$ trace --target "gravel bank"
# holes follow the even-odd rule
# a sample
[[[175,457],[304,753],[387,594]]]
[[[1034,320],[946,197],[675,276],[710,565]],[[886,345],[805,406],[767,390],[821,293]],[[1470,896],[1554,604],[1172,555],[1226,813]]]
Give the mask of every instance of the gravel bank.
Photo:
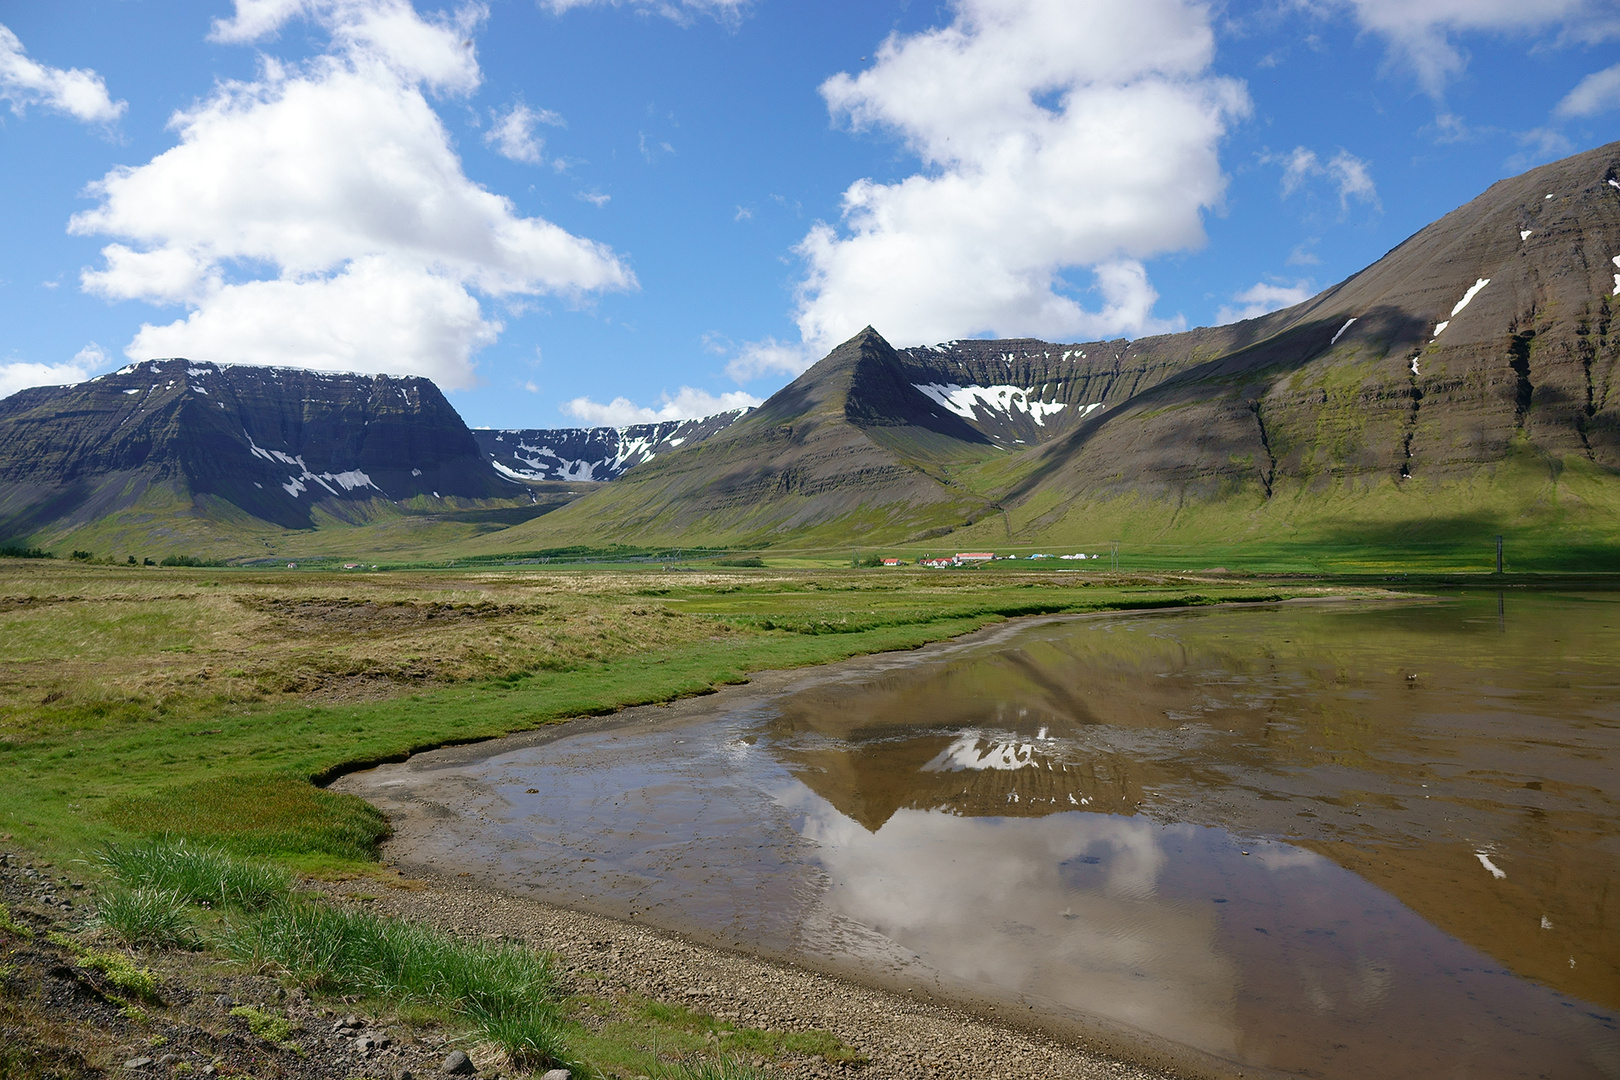
[[[387,890],[366,903],[377,911],[423,920],[450,932],[521,939],[557,955],[569,991],[608,995],[641,995],[676,1002],[739,1024],[781,1031],[828,1030],[871,1060],[865,1065],[836,1065],[813,1059],[794,1063],[791,1075],[889,1080],[959,1077],[1100,1080],[1165,1080],[1175,1074],[1124,1061],[1094,1049],[974,1015],[940,1001],[893,994],[767,960],[695,944],[677,935],[500,893],[430,875],[411,887]],[[337,887],[336,891],[364,895],[376,889],[367,881]]]

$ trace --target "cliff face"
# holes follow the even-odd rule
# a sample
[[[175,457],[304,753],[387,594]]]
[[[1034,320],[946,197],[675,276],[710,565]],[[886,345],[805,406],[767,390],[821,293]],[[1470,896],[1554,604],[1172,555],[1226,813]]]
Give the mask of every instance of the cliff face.
[[[155,486],[214,507],[214,515],[232,511],[288,528],[309,527],[316,506],[342,517],[348,507],[370,500],[511,498],[522,490],[495,474],[462,420],[429,379],[321,373],[299,369],[240,367],[167,359],[144,362],[75,386],[30,388],[0,402],[0,535],[27,536],[48,522],[79,524],[133,506]]]
[[[480,449],[502,475],[524,481],[609,481],[661,453],[700,442],[745,416],[751,410],[739,409],[702,418],[618,427],[545,429],[476,429],[472,433]]]

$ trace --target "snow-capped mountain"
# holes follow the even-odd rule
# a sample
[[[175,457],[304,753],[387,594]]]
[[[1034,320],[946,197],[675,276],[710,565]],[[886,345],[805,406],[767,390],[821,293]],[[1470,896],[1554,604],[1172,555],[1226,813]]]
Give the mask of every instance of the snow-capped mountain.
[[[739,409],[701,418],[619,427],[543,429],[475,429],[472,433],[482,451],[502,476],[523,481],[554,480],[599,482],[613,480],[632,467],[669,450],[698,443],[731,425],[751,410]]]

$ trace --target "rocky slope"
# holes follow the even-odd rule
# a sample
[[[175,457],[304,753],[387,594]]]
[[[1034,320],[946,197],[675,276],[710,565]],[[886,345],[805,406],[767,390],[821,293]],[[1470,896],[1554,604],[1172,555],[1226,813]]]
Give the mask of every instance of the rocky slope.
[[[473,434],[480,449],[503,476],[524,481],[558,480],[600,482],[613,480],[631,468],[669,450],[701,441],[729,426],[751,410],[739,409],[701,418],[617,427],[542,429],[474,429]]]
[[[423,378],[330,374],[291,368],[225,367],[178,358],[138,363],[78,385],[27,389],[0,401],[0,536],[31,536],[47,525],[72,526],[147,503],[190,506],[213,518],[243,517],[288,528],[309,528],[318,508],[341,518],[376,500],[482,500],[522,496],[525,490],[494,473],[463,421],[432,382]]]
[[[1510,526],[1609,530],[1620,507],[1620,340],[1611,325],[1620,272],[1620,142],[1508,179],[1414,235],[1375,264],[1304,303],[1245,322],[1125,342],[969,341],[895,351],[871,327],[844,344],[753,413],[699,446],[679,449],[525,531],[537,536],[641,536],[767,544],[814,529],[847,542],[902,542],[945,529],[969,529],[960,539],[1053,541],[1180,535],[1195,539],[1375,527],[1395,539],[1440,521],[1486,533]]]

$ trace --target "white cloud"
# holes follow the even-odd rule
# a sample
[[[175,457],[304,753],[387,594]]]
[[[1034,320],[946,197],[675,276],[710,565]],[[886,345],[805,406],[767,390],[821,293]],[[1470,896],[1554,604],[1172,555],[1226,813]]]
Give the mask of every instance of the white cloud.
[[[238,4],[236,21],[216,26],[216,38],[245,41],[271,32],[294,14],[308,15],[330,30],[337,50],[293,71],[268,60],[258,81],[227,84],[171,121],[180,142],[142,166],[117,168],[88,189],[100,203],[71,219],[70,232],[118,238],[103,249],[104,265],[81,274],[84,289],[107,297],[187,305],[191,315],[166,326],[144,326],[125,351],[132,359],[178,354],[225,362],[286,364],[427,375],[453,388],[473,383],[472,355],[497,335],[501,324],[485,317],[473,292],[509,301],[544,293],[578,299],[589,292],[635,288],[635,277],[610,249],[536,217],[521,217],[510,201],[467,179],[444,125],[422,92],[429,85],[452,91],[477,86],[478,68],[462,36],[482,14],[468,7],[451,19],[424,20],[400,0],[273,5]]]
[[[532,164],[541,164],[543,141],[534,133],[537,125],[564,126],[564,121],[560,115],[550,110],[532,109],[520,102],[514,104],[505,114],[495,113],[493,126],[485,135],[485,143],[493,147],[503,156],[515,161]]]
[[[478,301],[453,279],[379,255],[354,259],[339,274],[296,280],[263,280],[221,286],[185,319],[163,326],[143,325],[125,352],[132,360],[160,356],[183,356],[244,364],[300,366],[320,370],[426,375],[449,390],[473,385],[472,356],[495,341],[503,326],[484,317]]]
[[[127,109],[127,102],[111,100],[102,77],[90,70],[52,68],[29,58],[19,38],[7,27],[0,25],[0,100],[8,102],[14,114],[22,115],[28,105],[38,105],[65,113],[85,123],[111,124],[120,118]]]
[[[772,336],[759,341],[745,343],[727,365],[727,374],[739,383],[751,381],[766,375],[774,374],[795,377],[811,366],[820,356],[808,346],[789,342],[779,342]]]
[[[1076,5],[1068,0],[957,0],[951,25],[909,36],[891,36],[877,51],[873,65],[856,76],[837,74],[820,88],[832,112],[858,130],[883,129],[899,135],[926,169],[892,185],[861,179],[843,195],[843,229],[818,222],[796,249],[808,265],[796,317],[803,340],[822,351],[870,323],[899,345],[987,334],[1065,338],[1135,334],[1172,327],[1151,317],[1154,294],[1140,260],[1203,243],[1202,210],[1219,203],[1226,187],[1216,152],[1229,120],[1249,108],[1242,84],[1209,73],[1214,44],[1206,7],[1191,0],[1146,0],[1130,5]],[[1092,311],[1073,298],[1062,271],[1089,268],[1103,305]]]
[[[1254,318],[1301,302],[1315,295],[1309,281],[1301,281],[1293,286],[1281,286],[1262,282],[1234,295],[1231,299],[1241,306],[1223,305],[1217,313],[1215,325],[1221,325]]]
[[[275,34],[287,21],[302,17],[316,22],[330,33],[335,52],[360,62],[387,65],[404,83],[421,83],[450,92],[465,93],[476,89],[482,79],[470,36],[487,15],[487,8],[481,3],[466,3],[453,14],[423,19],[407,0],[237,0],[233,19],[215,19],[210,38],[221,43],[247,44]]]
[[[1620,36],[1620,12],[1610,0],[1295,0],[1300,6],[1315,10],[1348,9],[1362,28],[1380,35],[1389,42],[1392,60],[1410,69],[1422,89],[1439,100],[1447,83],[1467,68],[1467,57],[1453,37],[1475,31],[1502,35],[1555,31],[1558,38],[1590,43]]]
[[[1620,108],[1620,63],[1586,76],[1575,87],[1554,109],[1554,115],[1564,118],[1589,117]]]
[[[685,23],[693,14],[708,15],[726,23],[735,24],[752,4],[754,0],[539,0],[541,6],[555,14],[561,15],[573,9],[598,6],[628,7],[646,13],[656,13]]]
[[[5,398],[27,387],[63,385],[81,382],[107,365],[107,354],[98,344],[91,343],[82,349],[68,362],[61,364],[47,364],[23,362],[0,364],[0,398]]]
[[[1286,198],[1298,191],[1309,179],[1327,176],[1335,186],[1342,211],[1347,211],[1351,199],[1378,207],[1379,201],[1375,183],[1372,178],[1370,163],[1341,149],[1324,163],[1313,150],[1301,146],[1284,155],[1263,154],[1261,163],[1282,165],[1284,170],[1281,185],[1282,196]]]
[[[562,406],[565,412],[592,425],[620,427],[629,425],[695,418],[738,409],[756,407],[762,403],[761,399],[742,391],[727,392],[717,396],[684,385],[674,396],[663,394],[659,408],[638,406],[626,398],[618,397],[605,405],[586,397],[573,399]]]

